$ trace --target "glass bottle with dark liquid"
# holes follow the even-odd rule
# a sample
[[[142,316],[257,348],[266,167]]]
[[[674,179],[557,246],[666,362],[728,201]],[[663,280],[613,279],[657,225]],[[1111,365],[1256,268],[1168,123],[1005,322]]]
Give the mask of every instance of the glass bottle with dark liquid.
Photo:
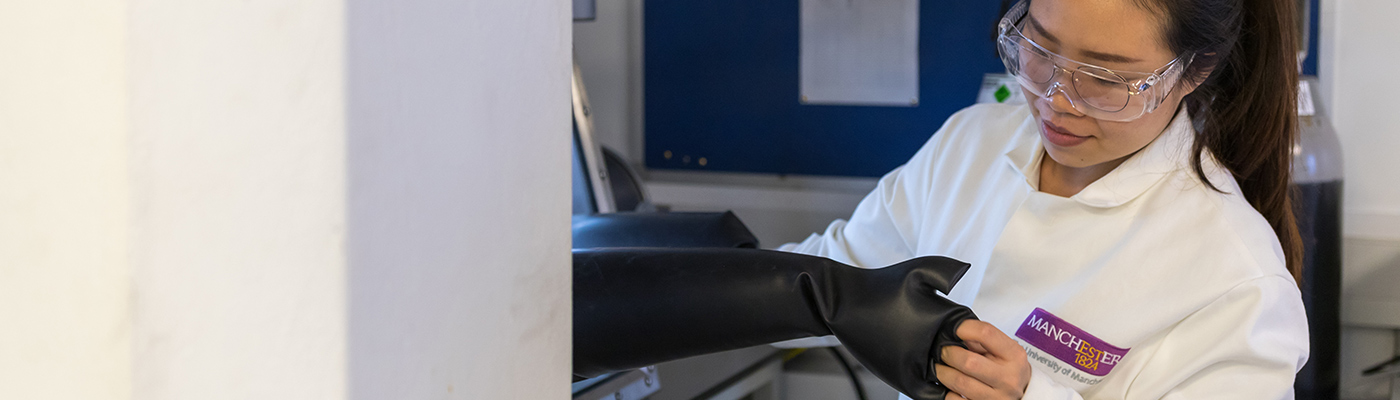
[[[1335,399],[1339,398],[1340,360],[1341,221],[1343,164],[1339,140],[1317,97],[1307,88],[1316,87],[1317,77],[1304,77],[1300,83],[1299,142],[1294,146],[1292,170],[1296,191],[1295,214],[1304,245],[1303,270],[1301,288],[1309,325],[1311,353],[1308,362],[1298,374],[1295,383],[1296,398],[1301,399]]]

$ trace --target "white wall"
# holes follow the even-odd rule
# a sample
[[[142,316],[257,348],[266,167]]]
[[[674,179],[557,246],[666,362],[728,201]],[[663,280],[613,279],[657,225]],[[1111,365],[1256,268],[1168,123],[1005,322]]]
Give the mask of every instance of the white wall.
[[[129,399],[131,314],[127,236],[127,100],[126,96],[127,4],[123,1],[48,0],[0,2],[0,399]]]
[[[653,173],[647,187],[656,202],[669,206],[674,211],[733,211],[755,235],[763,248],[775,248],[789,242],[799,241],[814,233],[821,233],[834,219],[848,219],[859,202],[877,185],[874,178],[777,177],[734,174],[712,174],[701,177],[685,174],[667,174]]]
[[[1400,80],[1386,78],[1400,61],[1400,42],[1394,32],[1394,21],[1386,17],[1400,13],[1400,3],[1392,0],[1323,0],[1320,18],[1320,57],[1319,70],[1325,102],[1342,143],[1346,166],[1344,230],[1348,236],[1400,241],[1400,157],[1394,156],[1400,149],[1400,113],[1395,112],[1400,106]]]
[[[561,0],[489,0],[466,2],[341,0],[188,2],[175,0],[55,1],[0,4],[0,325],[0,398],[150,399],[565,398],[570,367],[569,158],[569,2]]]

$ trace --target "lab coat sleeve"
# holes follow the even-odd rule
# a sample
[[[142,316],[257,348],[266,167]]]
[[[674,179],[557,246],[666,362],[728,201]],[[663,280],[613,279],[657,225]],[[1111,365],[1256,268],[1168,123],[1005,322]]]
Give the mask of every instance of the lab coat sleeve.
[[[1269,276],[1248,281],[1237,286],[1210,304],[1189,316],[1174,327],[1134,379],[1127,391],[1126,399],[1292,399],[1295,374],[1306,362],[1309,349],[1306,317],[1299,292],[1292,280],[1281,276]],[[1080,395],[1033,369],[1032,377],[1023,400],[1080,399]]]
[[[811,235],[802,242],[783,245],[778,250],[821,256],[862,268],[877,268],[896,263],[916,256],[918,229],[924,218],[923,212],[931,190],[929,182],[936,153],[944,135],[945,126],[928,141],[907,163],[882,177],[874,190],[865,197],[848,220],[837,220],[831,223],[823,233]]]

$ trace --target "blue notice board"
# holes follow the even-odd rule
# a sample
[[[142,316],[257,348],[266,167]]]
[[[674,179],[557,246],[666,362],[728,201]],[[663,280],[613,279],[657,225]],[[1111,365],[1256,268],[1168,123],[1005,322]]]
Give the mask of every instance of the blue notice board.
[[[995,51],[993,35],[1002,1],[921,1],[919,28],[919,105],[908,107],[804,105],[799,102],[799,1],[793,0],[655,0],[644,3],[645,164],[651,169],[877,177],[906,162],[951,114],[975,102],[984,74],[1005,72]]]

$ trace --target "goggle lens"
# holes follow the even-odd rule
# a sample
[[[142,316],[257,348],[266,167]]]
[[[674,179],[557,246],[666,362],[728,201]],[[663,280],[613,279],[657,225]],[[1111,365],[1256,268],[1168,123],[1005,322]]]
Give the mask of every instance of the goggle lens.
[[[1131,100],[1130,87],[1126,79],[1107,69],[1086,66],[1082,66],[1074,70],[1068,70],[1058,66],[1049,54],[1022,39],[1018,41],[1004,44],[1004,46],[1013,47],[1015,51],[1006,53],[1016,54],[1015,58],[1007,61],[1009,72],[1022,78],[1032,84],[1028,89],[1041,93],[1045,93],[1061,71],[1070,75],[1070,82],[1074,90],[1075,102],[1082,102],[1100,111],[1113,113],[1124,110]]]
[[[1012,46],[1018,47],[1019,58],[1020,64],[1018,68],[1021,74],[1034,83],[1039,84],[1048,84],[1054,77],[1057,68],[1053,61],[1047,54],[1032,46],[1022,46],[1017,44]]]
[[[1081,99],[1090,106],[1106,112],[1118,112],[1126,108],[1131,97],[1129,86],[1125,80],[1110,71],[1103,70],[1095,71],[1090,67],[1082,67],[1073,74],[1075,90]]]

